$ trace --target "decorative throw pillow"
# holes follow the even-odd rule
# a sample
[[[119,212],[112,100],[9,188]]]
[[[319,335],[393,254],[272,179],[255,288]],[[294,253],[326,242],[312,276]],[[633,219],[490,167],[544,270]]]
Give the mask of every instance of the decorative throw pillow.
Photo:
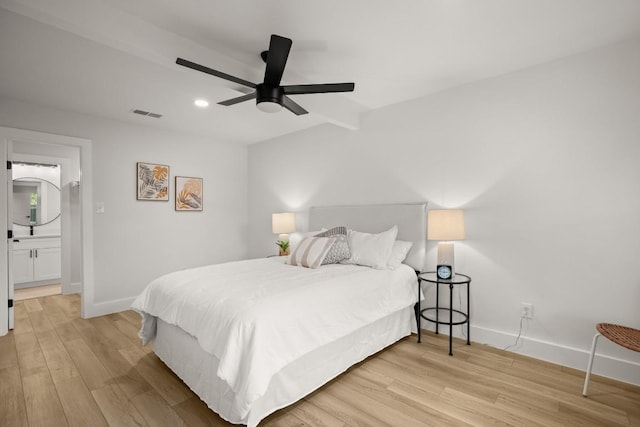
[[[325,230],[314,230],[316,231],[300,232],[295,232],[290,234],[289,237],[290,247],[289,245],[290,253],[294,251],[295,249],[304,238],[313,236]]]
[[[315,235],[315,237],[335,237],[336,241],[331,247],[325,258],[322,262],[322,265],[331,264],[335,264],[350,258],[351,255],[347,239],[347,228],[344,226],[337,226],[323,232]]]
[[[413,242],[404,241],[396,240],[393,245],[391,253],[389,259],[387,263],[387,269],[393,269],[399,267],[406,257],[412,246]]]
[[[351,256],[348,260],[343,261],[343,263],[354,264],[372,267],[378,269],[386,269],[390,254],[397,235],[397,226],[393,226],[392,228],[384,232],[377,234],[364,233],[352,230],[348,231],[348,240]]]
[[[316,268],[320,266],[336,239],[332,237],[328,238],[320,237],[306,237],[301,241],[289,256],[286,262],[288,264],[310,268]]]

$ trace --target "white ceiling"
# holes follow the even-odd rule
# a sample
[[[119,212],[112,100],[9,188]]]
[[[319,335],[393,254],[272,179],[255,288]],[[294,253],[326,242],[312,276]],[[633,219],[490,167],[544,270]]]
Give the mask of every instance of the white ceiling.
[[[266,0],[0,0],[0,96],[123,121],[209,136],[222,141],[253,143],[327,122],[357,130],[361,112],[423,96],[452,87],[538,64],[640,34],[640,1],[634,0],[354,0],[350,1]],[[240,95],[238,85],[175,65],[178,56],[257,83],[262,81],[265,66],[258,54],[267,48],[270,35],[275,33],[294,40],[283,80],[283,84],[356,82],[354,93],[295,96],[294,100],[311,112],[299,117],[284,110],[276,114],[262,113],[251,101],[225,108],[214,103]],[[163,114],[161,119],[138,116],[129,112],[135,108]],[[212,106],[201,111],[192,104],[196,97],[208,98]]]

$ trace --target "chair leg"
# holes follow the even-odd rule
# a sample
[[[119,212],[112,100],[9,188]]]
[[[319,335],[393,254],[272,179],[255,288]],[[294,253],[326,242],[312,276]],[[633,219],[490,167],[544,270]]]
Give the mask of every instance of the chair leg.
[[[590,355],[587,369],[583,391],[583,396],[587,396],[588,385],[590,378],[594,358],[598,339],[601,335],[600,333],[596,333],[594,336]]]

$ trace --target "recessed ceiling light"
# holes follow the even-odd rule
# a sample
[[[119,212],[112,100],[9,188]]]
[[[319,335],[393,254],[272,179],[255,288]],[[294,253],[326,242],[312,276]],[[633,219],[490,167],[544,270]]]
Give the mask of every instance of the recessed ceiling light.
[[[194,103],[195,105],[201,108],[205,108],[209,106],[209,102],[207,100],[201,99],[197,99]]]

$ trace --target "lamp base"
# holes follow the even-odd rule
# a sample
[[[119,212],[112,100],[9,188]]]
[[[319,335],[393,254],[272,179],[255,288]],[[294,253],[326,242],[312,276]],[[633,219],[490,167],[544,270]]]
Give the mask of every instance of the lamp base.
[[[455,269],[454,248],[454,244],[451,242],[438,242],[437,265],[447,265],[451,266],[452,278],[455,277]]]

